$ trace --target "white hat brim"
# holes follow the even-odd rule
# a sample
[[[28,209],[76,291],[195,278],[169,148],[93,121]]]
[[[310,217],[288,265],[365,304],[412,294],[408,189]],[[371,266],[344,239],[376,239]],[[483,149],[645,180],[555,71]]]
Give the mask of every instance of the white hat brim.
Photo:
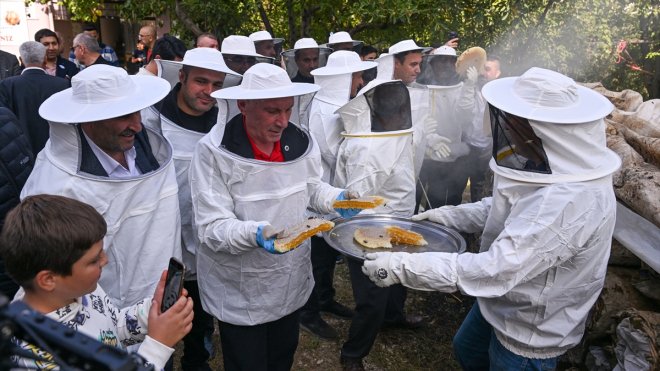
[[[228,74],[232,74],[234,75],[241,76],[240,74],[230,69],[223,64],[211,61],[196,61],[192,62],[176,61],[172,61],[172,63],[176,63],[182,66],[187,65],[185,66],[190,66],[205,69],[211,70]]]
[[[327,47],[332,48],[332,46],[331,45],[348,43],[350,42],[352,43],[354,47],[360,45],[360,44],[364,44],[363,41],[357,40],[346,40],[344,41],[338,41],[331,43],[333,44],[329,43],[321,44]]]
[[[170,92],[170,84],[163,78],[151,76],[131,75],[135,87],[134,91],[110,102],[80,102],[73,99],[73,88],[69,88],[53,95],[43,102],[39,109],[39,115],[47,121],[63,123],[82,123],[114,118],[139,111],[156,103],[163,99]]]
[[[486,101],[497,108],[514,115],[532,120],[562,124],[590,122],[606,117],[614,108],[610,101],[602,95],[590,89],[577,85],[578,101],[569,107],[541,107],[533,105],[518,96],[514,91],[514,83],[518,77],[508,77],[494,80],[489,82],[483,87],[481,92]]]
[[[374,62],[366,61],[362,61],[361,63],[354,65],[350,66],[336,67],[329,67],[327,66],[315,69],[310,72],[312,76],[328,76],[346,74],[367,70],[378,66],[378,63]]]
[[[230,52],[226,51],[221,53],[223,56],[232,55],[244,56],[253,57],[263,58],[271,60],[275,60],[274,58],[262,55],[261,54],[248,52],[242,51]]]
[[[292,83],[291,85],[268,89],[245,89],[241,85],[218,90],[211,93],[211,96],[218,99],[254,100],[255,99],[268,99],[298,96],[316,92],[320,89],[320,86],[314,84],[304,83]]]

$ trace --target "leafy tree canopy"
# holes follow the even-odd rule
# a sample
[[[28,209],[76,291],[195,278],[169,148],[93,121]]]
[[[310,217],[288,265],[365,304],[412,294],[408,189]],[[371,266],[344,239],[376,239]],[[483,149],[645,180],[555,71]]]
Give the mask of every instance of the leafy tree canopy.
[[[127,0],[119,6],[122,17],[128,22],[166,14],[171,15],[175,34],[190,40],[196,34],[209,31],[223,37],[232,34],[246,35],[257,30],[266,29],[276,36],[285,38],[288,48],[300,37],[312,37],[320,43],[326,42],[330,32],[347,31],[355,38],[385,51],[394,42],[411,38],[424,45],[438,45],[445,42],[449,31],[457,31],[461,39],[460,50],[479,45],[499,57],[505,74],[518,75],[531,66],[545,67],[564,73],[579,81],[601,81],[611,90],[634,89],[649,97],[660,97],[660,5],[654,0],[625,1],[621,0],[490,0],[410,0],[406,1],[394,0],[206,0]],[[93,20],[100,15],[102,0],[60,0],[77,20]]]

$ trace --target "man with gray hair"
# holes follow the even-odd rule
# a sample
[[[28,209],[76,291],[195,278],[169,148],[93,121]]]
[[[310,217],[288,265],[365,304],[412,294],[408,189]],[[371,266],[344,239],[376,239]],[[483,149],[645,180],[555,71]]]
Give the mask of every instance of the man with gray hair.
[[[82,65],[86,67],[96,64],[102,64],[113,65],[101,56],[101,48],[97,40],[93,37],[83,33],[80,33],[74,37],[73,44],[73,50],[76,60]]]
[[[38,115],[39,106],[53,94],[68,88],[70,83],[68,79],[64,79],[48,75],[44,68],[47,48],[39,42],[33,41],[27,41],[20,45],[19,50],[21,60],[26,67],[20,75],[7,78],[0,82],[0,105],[8,108],[18,117],[21,129],[28,138],[31,145],[31,149],[35,155],[43,148],[49,137],[49,124]]]

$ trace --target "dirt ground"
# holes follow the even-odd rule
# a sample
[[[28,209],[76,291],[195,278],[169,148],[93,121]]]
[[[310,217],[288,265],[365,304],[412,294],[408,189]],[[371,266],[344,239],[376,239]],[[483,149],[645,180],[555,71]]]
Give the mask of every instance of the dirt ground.
[[[418,330],[383,330],[378,336],[369,356],[364,359],[365,369],[371,371],[460,370],[453,358],[451,340],[471,306],[474,299],[457,294],[451,295],[429,292],[409,290],[406,305],[407,313],[423,315],[428,325]],[[340,333],[339,341],[327,341],[321,340],[301,330],[299,343],[292,370],[305,371],[309,370],[320,371],[341,370],[339,356],[342,343],[346,340],[350,321],[342,320],[324,315],[324,319]],[[350,307],[354,307],[349,276],[346,264],[338,264],[335,275],[336,300]],[[214,341],[217,351],[210,364],[214,370],[223,370],[222,357],[216,337]],[[175,364],[178,371],[181,349],[179,345],[175,354],[176,359]]]

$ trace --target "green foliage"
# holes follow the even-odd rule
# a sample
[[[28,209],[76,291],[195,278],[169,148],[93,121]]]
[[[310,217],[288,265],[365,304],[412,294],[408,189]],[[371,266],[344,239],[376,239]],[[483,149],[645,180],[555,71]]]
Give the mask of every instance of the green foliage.
[[[516,75],[533,66],[550,68],[569,75],[579,81],[601,81],[611,90],[636,89],[646,96],[660,96],[660,73],[657,69],[658,48],[660,44],[660,4],[651,0],[579,0],[575,1],[559,0],[452,0],[380,0],[225,0],[126,0],[120,7],[122,17],[130,22],[169,13],[173,23],[173,31],[183,39],[192,40],[195,31],[190,25],[196,25],[198,30],[214,32],[221,38],[231,34],[247,34],[270,26],[275,36],[285,38],[287,49],[300,37],[312,37],[320,43],[327,42],[329,32],[347,30],[357,39],[372,44],[385,51],[390,45],[400,40],[411,38],[424,45],[439,45],[445,42],[449,31],[458,31],[461,38],[459,50],[478,45],[501,58],[505,74]],[[61,0],[77,20],[92,20],[97,17],[102,0]],[[628,63],[617,63],[616,48],[620,40],[627,40]],[[633,62],[646,72],[631,69]],[[260,7],[266,13],[265,20],[260,14]]]

